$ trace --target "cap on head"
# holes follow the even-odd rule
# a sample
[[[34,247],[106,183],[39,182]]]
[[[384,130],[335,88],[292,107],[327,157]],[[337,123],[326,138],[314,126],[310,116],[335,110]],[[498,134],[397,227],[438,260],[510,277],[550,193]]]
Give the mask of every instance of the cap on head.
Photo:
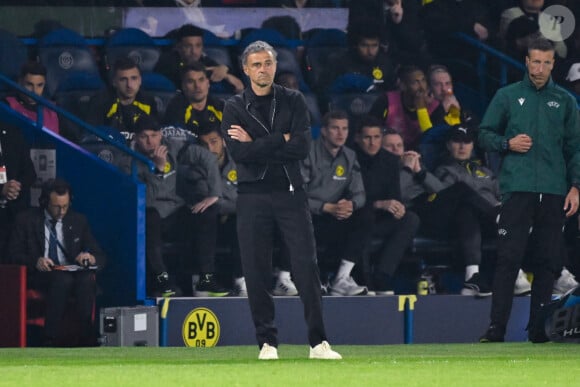
[[[458,124],[451,127],[448,132],[447,140],[453,142],[461,142],[465,143],[474,142],[475,138],[475,131],[470,127],[463,124]]]

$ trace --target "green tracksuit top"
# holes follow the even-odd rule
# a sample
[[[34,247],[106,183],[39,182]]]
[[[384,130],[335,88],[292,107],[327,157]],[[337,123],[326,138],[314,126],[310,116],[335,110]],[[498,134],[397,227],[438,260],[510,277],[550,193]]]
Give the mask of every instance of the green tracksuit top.
[[[527,153],[508,151],[504,153],[499,178],[501,194],[507,194],[514,192],[528,192],[566,195],[571,184],[580,184],[580,121],[576,101],[568,92],[553,82],[551,78],[541,89],[536,89],[526,72],[523,80],[499,89],[491,102],[480,125],[479,144],[484,150],[503,152],[502,143],[519,134],[528,134],[532,139],[532,147]]]

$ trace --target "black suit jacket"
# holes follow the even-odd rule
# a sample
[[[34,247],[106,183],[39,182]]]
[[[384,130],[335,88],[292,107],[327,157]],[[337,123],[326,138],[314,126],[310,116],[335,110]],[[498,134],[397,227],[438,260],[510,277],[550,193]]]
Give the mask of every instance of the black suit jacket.
[[[8,180],[16,180],[20,182],[22,186],[20,196],[15,200],[8,201],[7,209],[11,218],[19,211],[28,207],[29,193],[29,189],[36,179],[36,173],[30,157],[30,150],[21,132],[18,128],[0,123],[0,142],[2,149],[2,154],[0,157],[0,165],[5,165],[7,170],[7,176]],[[4,184],[0,184],[0,192],[2,189]]]
[[[13,263],[26,265],[29,269],[36,270],[36,265],[38,258],[45,256],[44,252],[45,246],[45,217],[44,210],[39,208],[33,208],[21,213],[17,217],[15,227],[11,238],[9,250],[9,257]],[[106,257],[95,238],[93,237],[87,220],[85,216],[79,213],[69,210],[62,221],[63,225],[63,243],[67,258],[70,264],[76,264],[74,260],[77,255],[84,251],[91,253],[95,257],[97,266],[102,269],[106,261]]]

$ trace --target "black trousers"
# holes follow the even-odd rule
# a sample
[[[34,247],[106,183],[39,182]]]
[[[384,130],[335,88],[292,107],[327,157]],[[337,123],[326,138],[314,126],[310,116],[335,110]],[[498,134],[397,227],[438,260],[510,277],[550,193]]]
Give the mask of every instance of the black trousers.
[[[355,210],[349,218],[340,220],[328,214],[316,215],[312,215],[317,246],[324,246],[324,254],[319,255],[319,265],[322,271],[335,272],[341,260],[345,259],[356,264],[361,263],[365,249],[372,236],[373,210],[366,206],[365,207]]]
[[[481,265],[482,255],[481,247],[483,236],[494,238],[497,230],[496,221],[498,213],[498,207],[494,207],[466,184],[459,182],[437,193],[435,199],[431,201],[424,199],[412,208],[419,216],[421,220],[421,234],[445,239],[452,237],[458,241],[457,249],[465,265]]]
[[[79,322],[81,336],[79,339],[81,344],[85,343],[94,345],[95,333],[95,328],[93,325],[93,311],[95,300],[96,290],[95,271],[79,271],[75,272],[55,271],[49,272],[36,272],[31,277],[30,287],[44,291],[46,299],[46,309],[44,335],[46,339],[53,342],[57,342],[58,338],[65,334],[63,330],[63,318],[71,296],[75,301],[75,306],[76,316]]]
[[[278,347],[277,330],[274,322],[275,312],[273,299],[270,293],[271,288],[273,244],[276,229],[278,229],[288,252],[291,262],[293,277],[304,306],[304,314],[308,329],[308,340],[312,347],[326,339],[322,310],[321,286],[317,264],[315,242],[311,217],[304,191],[289,192],[283,191],[267,193],[240,193],[237,202],[237,224],[243,270],[247,286],[249,302],[259,348],[265,343]]]
[[[231,253],[230,260],[232,274],[235,279],[243,276],[237,231],[237,216],[234,214],[230,214],[226,216],[219,216],[217,241],[218,239],[218,245],[222,246],[226,246],[229,248]]]
[[[509,319],[513,300],[513,287],[519,270],[522,264],[529,237],[532,231],[538,236],[534,238],[535,248],[535,254],[531,255],[533,262],[529,265],[534,275],[530,306],[530,321],[533,321],[541,305],[550,301],[555,274],[561,267],[561,262],[559,254],[554,255],[554,250],[560,247],[565,216],[563,209],[564,198],[558,195],[518,192],[513,194],[502,204],[498,225],[498,253],[492,289],[491,323],[505,328]]]
[[[375,215],[373,230],[373,235],[383,238],[383,243],[378,260],[375,265],[375,271],[392,276],[395,272],[404,256],[404,254],[416,234],[420,224],[419,217],[411,211],[407,211],[401,219],[397,219],[385,211],[374,211]]]
[[[165,240],[175,241],[186,246],[186,251],[181,252],[182,268],[191,272],[196,262],[201,273],[213,273],[215,269],[215,257],[216,251],[218,215],[217,206],[213,205],[202,213],[194,214],[185,206],[165,218],[161,218],[158,211],[150,206],[146,210],[146,256],[148,268],[155,275],[167,271],[163,258],[163,244]]]

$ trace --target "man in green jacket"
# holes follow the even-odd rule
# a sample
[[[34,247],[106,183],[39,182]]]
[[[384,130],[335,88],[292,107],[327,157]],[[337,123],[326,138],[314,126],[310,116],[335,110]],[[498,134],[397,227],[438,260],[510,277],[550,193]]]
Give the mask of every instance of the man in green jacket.
[[[558,257],[554,257],[553,250],[560,242],[565,218],[573,215],[578,210],[580,179],[580,123],[576,102],[567,92],[552,81],[551,74],[554,64],[554,48],[549,41],[540,38],[529,45],[526,60],[527,73],[522,81],[506,86],[498,91],[491,102],[480,126],[479,143],[487,151],[499,151],[504,155],[499,177],[502,205],[498,222],[498,253],[492,289],[493,293],[489,327],[479,342],[502,342],[512,306],[513,286],[523,259],[527,242],[532,228],[538,236],[533,265],[534,279],[532,289],[529,326],[533,323],[542,305],[550,301],[554,279],[562,264]],[[529,331],[528,338],[534,342],[547,341],[545,335]]]

